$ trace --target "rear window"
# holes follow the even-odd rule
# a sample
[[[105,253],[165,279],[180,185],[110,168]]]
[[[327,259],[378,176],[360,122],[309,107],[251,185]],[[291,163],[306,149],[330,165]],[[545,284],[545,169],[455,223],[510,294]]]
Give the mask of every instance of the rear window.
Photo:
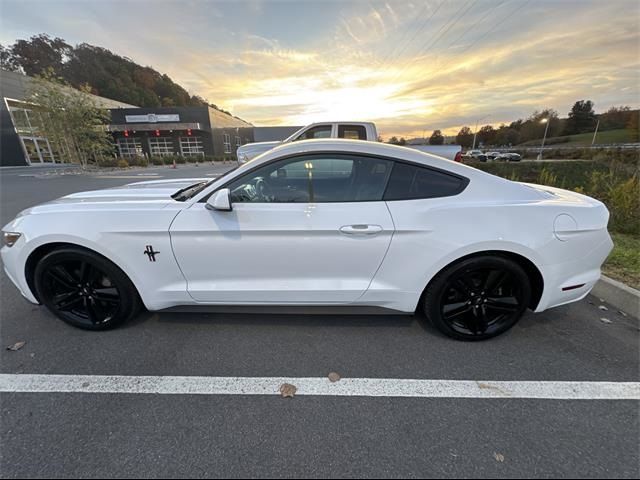
[[[387,201],[443,197],[456,195],[464,190],[468,180],[460,177],[436,170],[396,162],[394,166],[383,199]]]
[[[361,125],[338,125],[338,137],[340,138],[358,140],[367,140],[366,131],[365,127]]]

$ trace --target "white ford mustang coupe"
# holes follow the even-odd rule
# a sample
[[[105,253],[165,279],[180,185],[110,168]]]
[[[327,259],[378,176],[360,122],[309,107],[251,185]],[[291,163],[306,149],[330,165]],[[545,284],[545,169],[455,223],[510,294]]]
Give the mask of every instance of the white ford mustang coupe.
[[[25,210],[3,229],[2,257],[6,273],[28,301],[44,305],[65,322],[89,330],[105,330],[132,318],[143,306],[152,312],[177,307],[213,306],[298,307],[375,307],[408,313],[422,311],[434,326],[451,337],[464,340],[486,339],[505,332],[516,323],[528,307],[537,312],[584,298],[600,277],[600,267],[613,246],[607,230],[608,212],[603,203],[575,192],[509,181],[470,167],[407,148],[362,141],[332,139],[294,142],[277,147],[216,179],[146,181],[122,187],[74,194]]]

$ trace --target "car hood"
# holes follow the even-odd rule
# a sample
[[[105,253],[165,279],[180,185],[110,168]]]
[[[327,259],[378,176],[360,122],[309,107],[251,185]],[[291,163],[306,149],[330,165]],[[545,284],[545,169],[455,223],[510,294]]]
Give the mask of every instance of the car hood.
[[[259,142],[242,145],[242,146],[238,148],[237,153],[238,159],[243,162],[250,160],[254,158],[258,155],[265,152],[270,150],[283,143],[279,141],[270,141],[268,142]]]
[[[118,187],[74,193],[23,211],[19,216],[25,215],[83,208],[107,209],[112,208],[119,210],[153,208],[162,208],[168,204],[175,202],[171,196],[178,191],[199,182],[207,182],[212,178],[191,178],[189,179],[159,180],[146,181],[133,183]]]
[[[244,151],[257,150],[263,150],[273,148],[278,145],[282,143],[281,141],[270,141],[266,142],[256,142],[243,145],[238,149]]]

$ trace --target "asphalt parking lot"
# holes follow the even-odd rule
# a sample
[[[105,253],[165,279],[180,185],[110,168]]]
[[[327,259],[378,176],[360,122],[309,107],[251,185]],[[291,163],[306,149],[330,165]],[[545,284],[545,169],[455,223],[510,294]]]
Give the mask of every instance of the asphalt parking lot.
[[[549,477],[638,478],[640,474],[640,403],[635,400],[504,398],[407,398],[363,396],[301,395],[287,399],[274,395],[213,395],[126,393],[68,393],[57,391],[45,393],[0,393],[0,475],[4,478],[29,477],[358,477]],[[611,308],[601,311],[599,298],[589,297],[580,303],[539,314],[528,314],[513,330],[494,340],[478,343],[461,343],[443,337],[417,316],[148,313],[120,329],[101,333],[86,332],[64,325],[43,309],[25,302],[3,274],[0,281],[0,374],[238,377],[325,377],[332,371],[346,378],[495,381],[640,382],[640,322]],[[144,179],[213,176],[231,167],[198,166],[59,176],[44,169],[5,169],[0,172],[1,221],[3,226],[23,208],[73,192],[120,185]],[[18,352],[3,348],[21,341],[27,342]]]

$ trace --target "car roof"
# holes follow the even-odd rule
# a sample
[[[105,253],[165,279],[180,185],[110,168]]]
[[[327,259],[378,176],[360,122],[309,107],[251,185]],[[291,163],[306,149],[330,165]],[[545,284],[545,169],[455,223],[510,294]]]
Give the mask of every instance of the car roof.
[[[380,156],[422,164],[446,170],[466,176],[473,175],[477,172],[485,173],[470,167],[433,154],[423,152],[417,149],[378,142],[362,140],[340,139],[332,138],[330,139],[319,139],[303,140],[282,144],[266,152],[243,165],[250,165],[254,166],[271,161],[275,158],[298,154],[327,152],[356,153]]]
[[[405,161],[432,167],[465,177],[471,181],[471,186],[464,191],[472,189],[491,199],[495,198],[495,193],[499,188],[506,196],[509,191],[516,192],[522,192],[525,187],[517,183],[485,172],[464,164],[456,162],[411,148],[377,142],[361,140],[333,139],[321,139],[303,140],[282,144],[237,167],[231,174],[212,181],[211,185],[199,194],[193,197],[192,202],[197,202],[204,198],[221,186],[228,183],[250,171],[260,166],[281,158],[297,155],[320,153],[358,154],[379,156],[401,161]]]

